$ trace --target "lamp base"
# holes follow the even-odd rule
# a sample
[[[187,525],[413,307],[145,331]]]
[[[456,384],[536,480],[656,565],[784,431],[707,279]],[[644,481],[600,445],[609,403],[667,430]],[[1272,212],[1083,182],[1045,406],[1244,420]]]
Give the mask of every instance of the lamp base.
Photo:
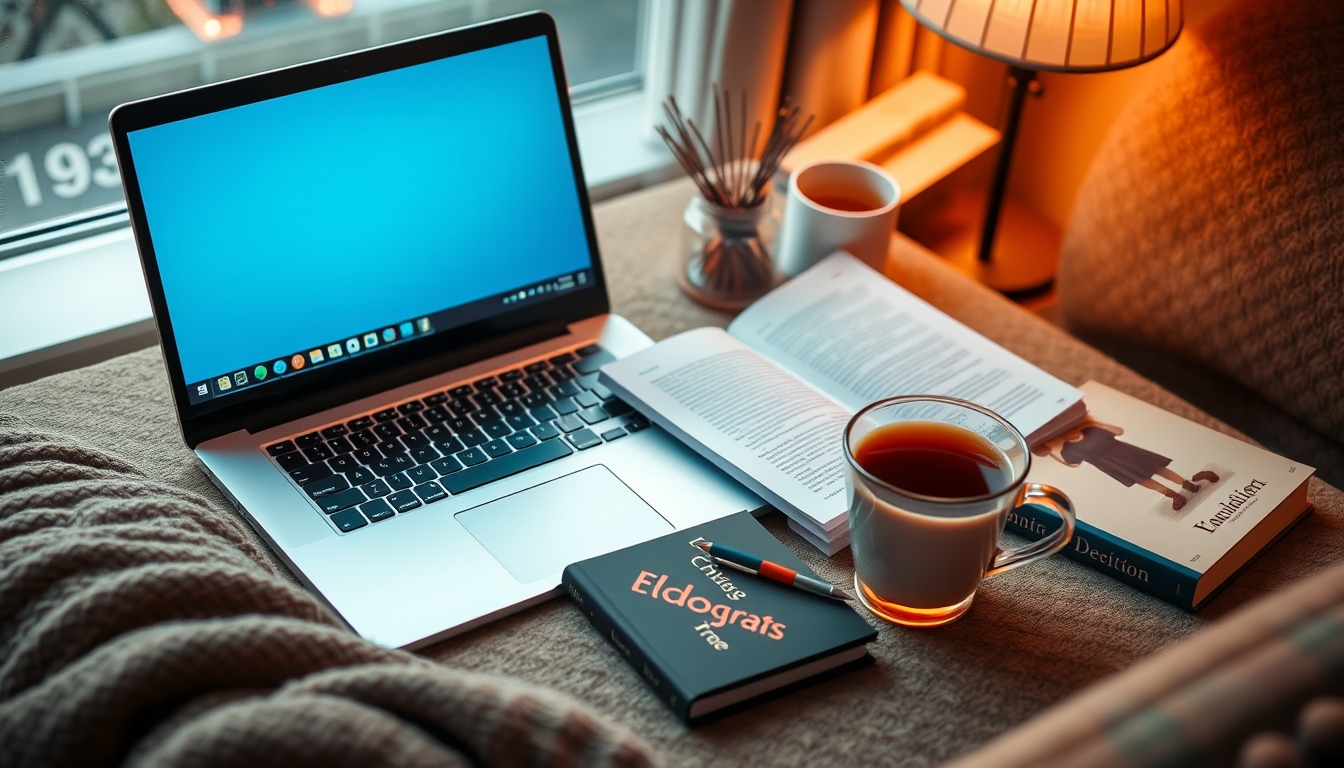
[[[1052,303],[1053,280],[1057,269],[1062,234],[1053,222],[1029,208],[1007,198],[1001,210],[993,258],[988,264],[979,261],[978,254],[985,201],[983,193],[965,190],[956,193],[948,205],[942,206],[917,220],[908,216],[902,219],[901,228],[912,238],[939,254],[960,272],[1020,303],[1035,305]]]

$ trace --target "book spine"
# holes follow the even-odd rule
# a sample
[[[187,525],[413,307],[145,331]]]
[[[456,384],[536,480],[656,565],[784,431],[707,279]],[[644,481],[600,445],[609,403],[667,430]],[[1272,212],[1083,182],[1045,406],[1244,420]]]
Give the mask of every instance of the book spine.
[[[561,587],[579,609],[587,617],[594,627],[633,668],[653,691],[683,722],[687,722],[692,701],[690,695],[674,682],[674,678],[667,669],[647,653],[638,636],[604,598],[600,590],[595,588],[581,567],[570,566],[563,571]]]
[[[1105,532],[1079,520],[1073,538],[1062,552],[1066,557],[1086,565],[1102,573],[1186,610],[1193,610],[1193,599],[1200,574]],[[1024,505],[1009,512],[1006,529],[1031,540],[1037,540],[1055,531],[1062,523],[1054,513],[1033,505]]]

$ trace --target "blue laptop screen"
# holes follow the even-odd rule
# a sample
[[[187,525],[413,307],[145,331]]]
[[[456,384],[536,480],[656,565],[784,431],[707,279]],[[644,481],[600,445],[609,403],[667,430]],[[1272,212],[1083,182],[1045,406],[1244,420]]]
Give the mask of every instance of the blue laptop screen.
[[[190,401],[200,402],[382,349],[581,287],[591,279],[591,257],[546,39],[538,37],[128,133],[131,153]]]

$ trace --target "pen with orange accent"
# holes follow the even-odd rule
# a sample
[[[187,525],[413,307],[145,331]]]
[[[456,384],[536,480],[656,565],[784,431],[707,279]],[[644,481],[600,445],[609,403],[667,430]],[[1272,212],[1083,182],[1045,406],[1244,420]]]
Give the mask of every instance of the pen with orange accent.
[[[720,544],[702,541],[695,544],[710,555],[715,561],[741,571],[753,574],[823,596],[844,601],[855,599],[841,588],[823,580],[804,575],[786,567]]]

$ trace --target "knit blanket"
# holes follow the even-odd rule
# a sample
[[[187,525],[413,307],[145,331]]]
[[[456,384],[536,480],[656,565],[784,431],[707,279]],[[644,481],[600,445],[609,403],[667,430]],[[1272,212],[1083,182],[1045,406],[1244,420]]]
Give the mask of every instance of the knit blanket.
[[[129,465],[72,441],[34,431],[14,416],[0,414],[0,766],[247,766],[655,765],[651,750],[634,735],[558,694],[500,677],[456,672],[406,653],[378,647],[355,636],[318,600],[282,577],[236,519],[214,512],[202,499],[147,478]]]

